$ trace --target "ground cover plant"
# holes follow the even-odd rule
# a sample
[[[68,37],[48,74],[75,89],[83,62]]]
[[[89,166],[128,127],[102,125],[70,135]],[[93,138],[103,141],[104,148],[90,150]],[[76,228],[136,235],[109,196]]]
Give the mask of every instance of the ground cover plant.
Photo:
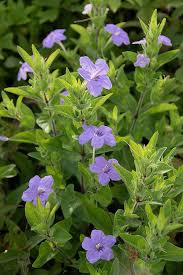
[[[182,1],[120,1],[94,0],[89,3],[81,1],[38,1],[18,1],[9,1],[0,3],[0,13],[8,18],[2,28],[1,48],[2,68],[2,87],[0,107],[0,194],[1,198],[0,221],[0,266],[2,275],[19,274],[78,274],[105,275],[182,274],[183,264],[182,232],[183,228],[183,208],[182,123],[182,73],[181,18],[183,10]],[[66,19],[60,20],[60,8],[64,9]]]

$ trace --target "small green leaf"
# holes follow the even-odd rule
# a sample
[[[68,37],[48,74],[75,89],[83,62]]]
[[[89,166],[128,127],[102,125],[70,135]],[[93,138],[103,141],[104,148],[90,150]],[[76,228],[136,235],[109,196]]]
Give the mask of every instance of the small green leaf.
[[[38,256],[32,265],[34,268],[38,268],[42,267],[45,263],[52,259],[58,252],[55,250],[53,250],[53,249],[48,241],[44,241],[43,244],[42,242],[39,248],[39,254]]]
[[[120,233],[120,237],[126,242],[130,245],[135,248],[140,252],[143,250],[145,251],[147,249],[148,245],[147,240],[146,242],[145,238],[140,235],[132,235],[124,233]]]

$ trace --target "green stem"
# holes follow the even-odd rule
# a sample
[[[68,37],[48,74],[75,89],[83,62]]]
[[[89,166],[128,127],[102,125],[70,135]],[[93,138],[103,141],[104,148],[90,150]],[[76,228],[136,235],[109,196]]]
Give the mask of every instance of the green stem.
[[[95,161],[95,148],[93,146],[92,159],[92,163],[96,162]]]
[[[147,91],[143,92],[145,93],[141,93],[141,96],[140,96],[136,110],[134,114],[134,118],[132,122],[132,124],[130,128],[130,132],[129,130],[130,134],[134,129],[138,118],[141,110],[144,99],[146,95]]]
[[[66,53],[67,51],[65,47],[62,42],[57,43],[59,44],[62,50]]]

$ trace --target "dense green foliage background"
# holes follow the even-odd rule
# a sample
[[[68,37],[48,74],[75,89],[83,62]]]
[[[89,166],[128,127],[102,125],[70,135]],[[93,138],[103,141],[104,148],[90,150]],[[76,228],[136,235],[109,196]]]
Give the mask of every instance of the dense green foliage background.
[[[31,46],[33,43],[45,58],[58,47],[56,45],[54,49],[43,49],[41,44],[44,37],[51,31],[57,28],[66,28],[67,41],[63,43],[68,50],[67,56],[62,53],[53,65],[53,69],[59,69],[60,75],[65,73],[66,66],[72,71],[79,67],[79,56],[87,54],[93,56],[91,49],[82,46],[82,42],[78,37],[78,31],[70,24],[86,18],[81,14],[85,1],[73,0],[17,0],[0,1],[0,85],[1,91],[7,87],[25,85],[25,82],[17,83],[17,73],[20,66],[19,62],[22,61],[17,51],[17,44],[31,54]],[[175,103],[177,107],[172,109],[168,114],[154,111],[155,115],[150,115],[144,123],[137,125],[135,130],[132,134],[136,142],[147,144],[155,130],[159,131],[158,147],[168,146],[168,152],[176,146],[175,156],[173,162],[176,168],[182,165],[183,151],[182,125],[183,103],[181,99],[183,90],[183,1],[179,0],[104,0],[110,9],[107,18],[107,23],[113,23],[126,22],[123,27],[129,34],[131,41],[139,40],[144,36],[139,22],[139,17],[148,23],[154,8],[158,9],[159,20],[165,17],[167,21],[163,34],[171,38],[173,45],[172,49],[180,49],[176,59],[162,67],[163,74],[173,78],[159,95],[160,87],[155,87],[153,97],[154,102]],[[24,205],[21,201],[21,196],[27,185],[29,179],[43,169],[43,160],[36,159],[30,153],[35,151],[36,144],[29,142],[25,142],[22,136],[22,142],[10,142],[0,144],[0,253],[13,247],[20,254],[17,265],[17,255],[13,254],[6,258],[0,255],[0,274],[4,275],[17,274],[26,274],[29,261],[33,262],[37,256],[37,249],[36,245],[41,239],[31,239],[32,235],[29,231],[24,212]],[[18,126],[25,128],[32,123],[31,112],[23,122],[12,117],[4,118],[0,110],[0,134],[11,137],[19,133]],[[34,275],[39,274],[44,275],[53,274],[81,274],[72,269],[66,269],[65,273],[60,273],[60,264],[59,259],[50,261],[40,270],[29,269],[29,274]],[[133,168],[132,157],[127,146],[123,146],[122,154],[116,151],[115,155],[126,168],[130,170]],[[182,274],[183,266],[181,262],[176,264],[169,262],[164,270],[164,274]],[[128,95],[124,95],[120,104],[114,95],[112,104],[128,106],[132,111],[136,102]],[[127,64],[125,71],[128,77],[127,81],[122,71],[121,76],[126,86],[130,91],[133,68],[131,64]],[[77,160],[78,155],[67,156],[64,164],[66,168],[66,178],[72,184],[77,179],[71,175],[68,165],[69,157]],[[122,53],[121,48],[114,47],[107,52],[108,59],[113,60]],[[39,111],[37,107],[31,99],[24,99],[24,103],[35,113]],[[183,247],[182,233],[178,233],[175,237],[175,241],[178,246]],[[74,193],[71,187],[66,190],[71,193],[71,204],[75,202]],[[128,134],[128,130],[124,125],[118,131],[122,131],[124,136]],[[30,259],[23,252],[32,247]],[[136,45],[130,45],[127,50],[137,51]],[[45,146],[50,146],[50,151],[56,145],[50,144],[42,144],[43,151]],[[84,21],[77,24],[87,27],[88,22]],[[100,115],[101,119],[107,113],[104,108]],[[7,95],[15,101],[16,95]],[[113,117],[107,120],[112,125]],[[118,190],[114,190],[115,195],[118,196]],[[123,122],[129,121],[127,116]],[[119,58],[115,63],[121,62]],[[118,202],[113,206],[117,208]],[[112,106],[109,102],[108,109]],[[183,179],[181,174],[179,181]],[[27,237],[31,237],[30,243]],[[163,48],[162,53],[167,50]],[[122,195],[125,196],[125,189]],[[30,136],[30,140],[35,138]]]

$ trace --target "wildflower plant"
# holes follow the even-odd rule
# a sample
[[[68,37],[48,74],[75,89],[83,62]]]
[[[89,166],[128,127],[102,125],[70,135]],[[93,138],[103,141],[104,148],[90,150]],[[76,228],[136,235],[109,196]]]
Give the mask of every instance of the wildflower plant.
[[[23,246],[14,240],[8,251],[0,253],[0,263],[16,261],[18,264],[16,268],[24,274],[35,268],[40,268],[40,275],[50,264],[54,274],[99,274],[104,275],[131,274],[162,274],[172,262],[183,262],[183,250],[176,242],[176,236],[182,232],[183,203],[182,190],[183,169],[173,165],[176,149],[181,147],[182,118],[175,103],[178,99],[175,95],[175,79],[163,73],[161,67],[178,56],[179,50],[169,50],[161,52],[162,45],[171,46],[171,41],[161,34],[165,24],[165,18],[158,24],[157,13],[155,9],[148,26],[140,19],[145,38],[140,42],[136,40],[136,46],[130,44],[132,40],[124,29],[124,23],[118,25],[112,24],[107,16],[109,10],[105,1],[93,1],[86,5],[82,13],[90,19],[86,27],[72,23],[71,28],[78,33],[79,37],[73,39],[74,49],[69,50],[69,43],[64,47],[59,44],[65,38],[63,29],[53,30],[43,41],[43,47],[49,48],[58,47],[55,51],[50,50],[49,55],[44,57],[33,44],[31,53],[27,53],[23,48],[18,47],[18,51],[26,66],[21,68],[18,78],[27,79],[23,86],[5,88],[0,105],[0,117],[16,120],[18,127],[7,137],[2,133],[1,142],[12,143],[21,149],[23,144],[28,145],[28,156],[21,158],[21,152],[16,164],[22,161],[31,169],[31,177],[18,177],[23,184],[17,191],[19,197],[18,201],[13,201],[15,205],[25,206],[25,215],[28,224],[24,233],[21,225],[16,230],[24,242]],[[17,172],[15,166],[9,164],[3,178],[15,176]],[[63,74],[54,66],[56,59],[67,64]],[[13,229],[12,224],[4,218],[3,222]],[[120,52],[119,57],[115,55],[116,44]],[[126,66],[133,67],[132,71],[126,73]],[[11,94],[16,95],[16,101],[11,98]],[[38,170],[29,163],[36,163]],[[11,195],[7,200],[11,201]]]

